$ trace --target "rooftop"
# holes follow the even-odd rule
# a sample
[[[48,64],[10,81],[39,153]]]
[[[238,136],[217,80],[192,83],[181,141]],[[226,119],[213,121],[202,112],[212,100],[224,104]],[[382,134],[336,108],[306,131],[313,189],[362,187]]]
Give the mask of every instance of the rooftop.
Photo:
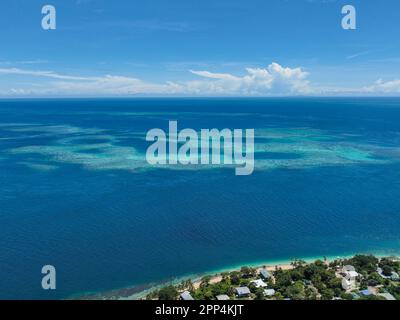
[[[266,279],[271,277],[271,275],[268,270],[267,270],[264,268],[260,270],[260,275]]]
[[[264,291],[264,295],[267,296],[273,296],[275,294],[275,290],[273,289],[265,289]]]
[[[355,271],[347,271],[346,273],[348,277],[353,278],[354,278],[358,277],[358,273]]]
[[[382,296],[383,297],[387,300],[396,300],[394,296],[392,294],[388,293],[379,293],[378,296]]]
[[[180,296],[182,300],[193,300],[195,299],[191,296],[190,292],[186,291],[184,292],[183,292]]]
[[[344,267],[343,265],[342,271],[344,272],[355,271],[355,270],[354,266],[349,265],[345,265]]]
[[[263,287],[263,288],[268,286],[267,285],[262,279],[258,279],[250,282],[253,284],[258,288]]]
[[[250,293],[250,291],[248,287],[238,287],[235,289],[237,294],[240,295],[249,295]]]
[[[394,280],[399,280],[400,278],[399,274],[393,271],[392,270],[391,276],[387,276],[383,274],[383,269],[379,267],[377,268],[377,272],[382,278]]]

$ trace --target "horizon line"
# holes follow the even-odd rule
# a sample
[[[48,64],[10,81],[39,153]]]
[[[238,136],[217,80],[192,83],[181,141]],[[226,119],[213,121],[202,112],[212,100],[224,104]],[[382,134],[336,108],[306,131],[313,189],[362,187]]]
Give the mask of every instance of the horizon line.
[[[370,95],[330,95],[313,96],[303,95],[305,96],[297,95],[293,95],[291,96],[66,96],[36,97],[0,97],[0,101],[21,100],[92,100],[98,100],[102,99],[107,100],[129,100],[144,99],[148,100],[155,99],[202,99],[224,99],[228,100],[237,99],[244,99],[242,100],[251,99],[311,99],[318,98],[316,99],[331,98],[329,99],[335,98],[342,99],[346,98],[369,99],[380,98],[378,99],[387,98],[400,98],[400,95]]]

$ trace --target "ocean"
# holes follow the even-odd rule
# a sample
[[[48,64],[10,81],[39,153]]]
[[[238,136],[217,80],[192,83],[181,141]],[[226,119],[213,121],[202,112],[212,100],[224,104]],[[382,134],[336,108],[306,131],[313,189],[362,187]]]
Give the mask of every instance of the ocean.
[[[400,98],[389,98],[164,99],[98,99],[0,100],[0,299],[60,299],[83,293],[104,291],[131,286],[161,282],[191,274],[199,274],[236,265],[310,257],[341,256],[357,253],[370,253],[391,255],[400,253]],[[146,133],[153,128],[167,129],[169,120],[177,120],[179,128],[255,129],[255,172],[248,176],[236,176],[233,169],[224,167],[190,168],[182,166],[154,168],[145,161],[145,152],[150,143],[145,140]],[[41,288],[41,267],[50,264],[57,269],[57,290],[46,291]]]

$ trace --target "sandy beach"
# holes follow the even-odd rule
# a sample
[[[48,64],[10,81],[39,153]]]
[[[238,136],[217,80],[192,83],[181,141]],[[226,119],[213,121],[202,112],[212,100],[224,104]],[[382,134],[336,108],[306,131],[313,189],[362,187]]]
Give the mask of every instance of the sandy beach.
[[[277,269],[288,270],[292,269],[293,267],[290,263],[286,263],[284,264],[270,265],[260,266],[256,267],[257,273],[258,273],[264,268],[271,272]],[[211,275],[211,278],[209,282],[212,284],[220,282],[222,280],[222,276],[219,272],[219,274]],[[201,283],[201,278],[200,278],[193,281],[193,285],[195,289],[199,288],[199,287]],[[229,272],[235,271],[239,271],[240,269],[236,268],[228,271]]]

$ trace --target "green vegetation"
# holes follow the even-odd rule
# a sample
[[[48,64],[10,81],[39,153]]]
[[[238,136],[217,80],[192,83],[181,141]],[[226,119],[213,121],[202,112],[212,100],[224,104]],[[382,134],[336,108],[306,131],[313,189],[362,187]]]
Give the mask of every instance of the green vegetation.
[[[284,296],[296,300],[313,300],[318,298],[322,299],[331,300],[333,297],[338,296],[342,293],[341,284],[341,280],[337,278],[333,269],[329,269],[328,265],[324,261],[318,260],[313,263],[307,264],[303,263],[299,264],[294,264],[294,268],[291,270],[281,271],[283,270],[277,270],[274,275],[275,279],[275,283],[273,287]]]
[[[229,277],[224,276],[221,281],[215,284],[210,284],[210,277],[204,277],[201,281],[199,288],[196,290],[192,291],[193,297],[197,300],[210,300],[215,299],[216,295],[226,294],[230,296],[234,294],[232,284]]]
[[[169,285],[159,290],[157,294],[159,300],[176,300],[179,294],[176,287],[171,285]]]
[[[392,279],[392,272],[400,272],[400,262],[392,257],[379,259],[371,255],[357,255],[349,259],[339,259],[328,263],[325,259],[307,263],[301,260],[295,260],[291,263],[291,267],[285,270],[276,266],[275,271],[270,271],[271,275],[270,279],[264,279],[263,287],[257,287],[254,281],[261,279],[258,269],[250,267],[243,267],[239,270],[221,273],[218,277],[206,276],[195,284],[190,280],[186,280],[176,286],[171,285],[149,294],[146,298],[165,300],[177,299],[182,291],[189,291],[195,300],[215,300],[217,295],[228,295],[230,299],[273,300],[289,299],[294,300],[330,300],[334,299],[349,300],[386,300],[378,293],[389,293],[400,301],[400,283]],[[343,270],[343,266],[353,266],[358,275],[356,280],[354,279],[356,286],[346,291],[342,286],[343,279],[346,275]],[[236,287],[248,287],[251,295],[238,298],[235,291]],[[268,296],[264,293],[265,288],[273,291]]]

